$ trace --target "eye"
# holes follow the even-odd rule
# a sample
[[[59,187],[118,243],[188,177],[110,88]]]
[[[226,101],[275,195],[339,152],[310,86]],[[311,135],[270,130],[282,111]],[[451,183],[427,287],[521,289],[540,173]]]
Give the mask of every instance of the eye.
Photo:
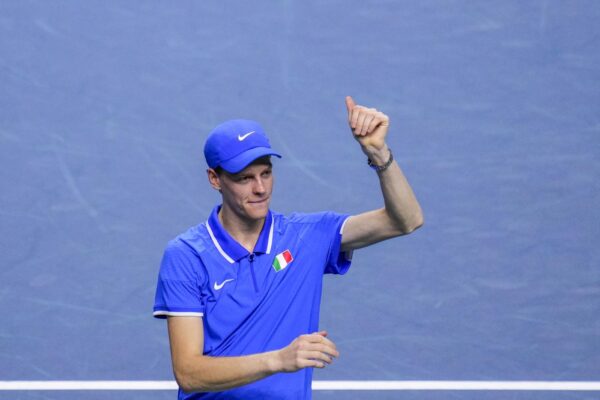
[[[262,175],[263,177],[267,177],[271,176],[272,172],[271,170],[267,170],[263,172]]]

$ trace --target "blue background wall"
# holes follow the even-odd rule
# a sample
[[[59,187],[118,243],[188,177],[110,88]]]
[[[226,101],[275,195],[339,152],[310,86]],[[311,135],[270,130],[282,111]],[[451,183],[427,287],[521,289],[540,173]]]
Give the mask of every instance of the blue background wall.
[[[326,278],[321,324],[337,343],[343,355],[333,367],[316,373],[316,379],[400,379],[595,380],[600,374],[600,209],[600,8],[595,1],[423,1],[235,2],[3,1],[0,7],[0,306],[5,315],[0,324],[0,380],[163,380],[172,378],[165,323],[151,318],[155,281],[165,242],[187,228],[204,220],[219,198],[206,183],[202,146],[207,133],[222,120],[239,117],[260,120],[284,158],[275,163],[276,187],[273,208],[281,212],[330,210],[355,213],[381,206],[378,182],[347,128],[344,96],[350,94],[360,103],[385,111],[391,118],[389,143],[423,206],[427,224],[414,234],[358,251],[348,276]],[[314,398],[421,398],[416,393],[318,393]],[[80,398],[81,394],[23,392],[10,394],[10,398]],[[173,392],[148,392],[143,398],[173,398]],[[480,393],[473,398],[507,398],[506,394]],[[114,398],[115,394],[86,393],[85,398]],[[564,398],[565,394],[538,393],[539,398]],[[590,393],[569,393],[570,398],[592,398]],[[430,393],[441,398],[468,396]],[[515,398],[533,398],[531,394],[514,393]]]

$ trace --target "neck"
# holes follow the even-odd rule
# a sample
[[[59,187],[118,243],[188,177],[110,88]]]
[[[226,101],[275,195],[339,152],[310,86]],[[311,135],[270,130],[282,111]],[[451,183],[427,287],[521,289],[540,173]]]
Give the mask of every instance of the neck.
[[[244,220],[239,218],[235,213],[231,212],[223,206],[219,212],[218,217],[221,224],[229,234],[249,252],[253,252],[253,251],[265,222],[265,217],[257,220]]]

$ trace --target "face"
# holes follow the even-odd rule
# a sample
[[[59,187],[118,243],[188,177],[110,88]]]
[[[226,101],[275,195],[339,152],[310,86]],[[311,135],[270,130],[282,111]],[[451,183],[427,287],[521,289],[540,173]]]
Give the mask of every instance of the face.
[[[213,170],[209,168],[209,181],[213,187],[221,192],[223,199],[223,211],[227,213],[231,213],[243,221],[254,221],[262,219],[266,217],[269,207],[273,186],[272,167],[270,163],[253,163],[240,172],[235,174],[231,174],[224,171],[218,174]]]

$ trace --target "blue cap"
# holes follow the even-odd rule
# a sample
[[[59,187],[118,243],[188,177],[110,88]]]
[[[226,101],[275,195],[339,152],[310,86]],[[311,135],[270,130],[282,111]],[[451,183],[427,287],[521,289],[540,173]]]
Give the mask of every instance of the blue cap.
[[[233,173],[239,172],[258,158],[269,155],[280,157],[282,156],[272,150],[268,139],[261,126],[256,121],[237,119],[239,120],[229,120],[217,126],[209,135],[205,143],[204,149],[204,153],[207,163],[210,168],[215,168],[219,166],[228,172]]]

